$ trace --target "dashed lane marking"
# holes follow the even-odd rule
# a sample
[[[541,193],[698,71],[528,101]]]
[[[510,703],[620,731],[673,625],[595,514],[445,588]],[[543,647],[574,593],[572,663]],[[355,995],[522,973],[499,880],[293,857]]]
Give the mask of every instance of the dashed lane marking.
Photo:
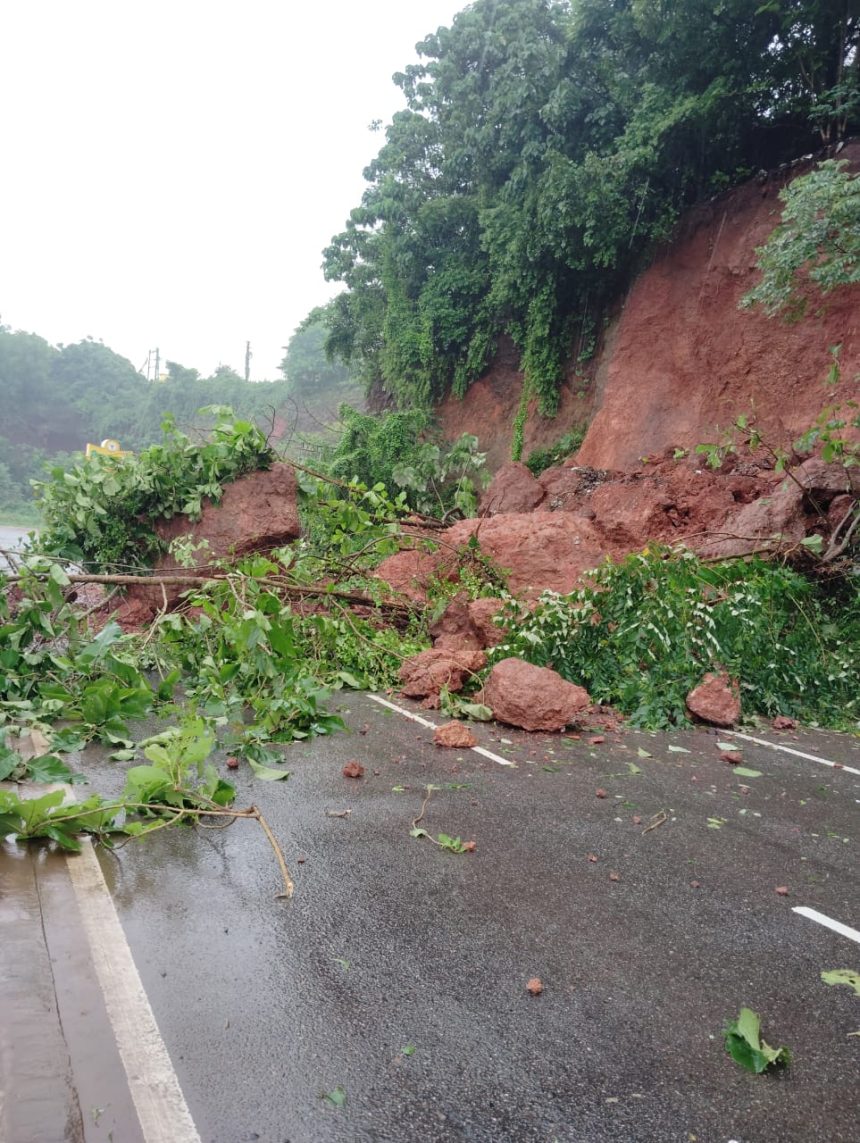
[[[142,1131],[146,1143],[201,1143],[157,1025],[99,864],[91,843],[86,839],[79,854],[68,856],[67,867],[79,908],[94,965]]]
[[[430,721],[377,695],[369,694],[367,697],[381,705],[386,707],[427,728],[436,730],[438,725]],[[504,766],[517,766],[514,761],[502,757],[480,746],[468,748],[474,752]]]
[[[814,909],[805,906],[793,907],[792,911],[813,921],[855,942],[860,944],[860,931],[850,927],[821,913]]]
[[[775,750],[780,751],[833,768],[842,770],[847,773],[860,775],[860,769],[834,762],[816,755],[811,754],[742,733],[734,731],[720,731],[731,737],[742,739]]]

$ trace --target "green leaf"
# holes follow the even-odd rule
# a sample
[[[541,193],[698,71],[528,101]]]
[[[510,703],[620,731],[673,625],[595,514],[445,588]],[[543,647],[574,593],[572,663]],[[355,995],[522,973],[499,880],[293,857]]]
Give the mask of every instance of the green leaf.
[[[341,1109],[345,1105],[346,1099],[346,1093],[344,1087],[338,1086],[331,1091],[324,1093],[323,1098],[333,1106]]]
[[[55,782],[80,783],[85,781],[83,776],[71,770],[63,761],[53,754],[46,754],[29,760],[26,764],[27,770],[26,777],[36,782]]]
[[[733,742],[725,742],[719,741],[715,744],[719,750],[726,751],[735,751],[743,749]]]
[[[347,671],[342,670],[338,672],[336,677],[342,680],[349,687],[356,690],[362,690],[366,689],[365,685],[353,674]]]
[[[689,749],[679,746],[670,744],[667,748],[669,752],[676,753],[692,753]]]
[[[467,717],[475,721],[491,721],[493,717],[491,709],[484,704],[478,703],[460,702],[457,710]]]
[[[856,994],[860,997],[860,973],[850,969],[836,969],[838,970],[821,971],[821,980],[828,985],[846,985],[853,988]]]
[[[724,1030],[725,1047],[732,1059],[747,1070],[758,1075],[770,1067],[790,1063],[790,1053],[786,1047],[772,1048],[760,1037],[760,1018],[757,1013],[746,1007],[742,1007],[736,1020],[727,1024]]]
[[[289,778],[291,772],[263,765],[252,758],[248,756],[247,760],[256,777],[264,781],[272,781],[285,780]]]
[[[401,1054],[408,1057],[413,1055],[416,1050],[415,1046],[412,1044],[408,1044],[401,1048]]]
[[[733,773],[737,776],[751,778],[756,778],[762,776],[762,772],[741,766],[733,767]]]
[[[641,758],[648,758],[653,757],[651,753],[645,750],[640,746],[637,751],[637,756]]]

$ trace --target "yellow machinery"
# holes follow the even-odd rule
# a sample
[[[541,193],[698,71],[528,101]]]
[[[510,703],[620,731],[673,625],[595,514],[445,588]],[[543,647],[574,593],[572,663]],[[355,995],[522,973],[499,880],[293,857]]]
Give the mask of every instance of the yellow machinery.
[[[97,454],[119,458],[133,456],[132,452],[122,450],[118,441],[113,439],[109,439],[102,440],[101,445],[95,445],[87,442],[85,454],[87,458],[96,453]]]

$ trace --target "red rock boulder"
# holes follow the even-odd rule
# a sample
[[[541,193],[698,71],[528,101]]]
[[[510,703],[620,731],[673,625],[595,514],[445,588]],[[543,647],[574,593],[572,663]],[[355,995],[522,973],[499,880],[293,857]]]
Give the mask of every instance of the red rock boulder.
[[[472,535],[476,534],[483,553],[491,557],[498,566],[509,573],[508,585],[513,594],[523,594],[533,597],[546,589],[566,593],[578,586],[583,572],[596,567],[611,550],[590,521],[566,512],[547,512],[541,510],[526,514],[505,514],[479,520],[469,519],[454,524],[444,535],[446,542],[458,546],[466,543]]]
[[[291,465],[277,463],[270,469],[250,473],[225,486],[220,502],[204,501],[200,519],[194,522],[184,515],[154,522],[154,530],[165,543],[186,535],[196,544],[206,541],[208,547],[197,552],[195,559],[200,566],[190,569],[182,568],[169,553],[161,557],[154,568],[156,574],[176,576],[201,576],[211,570],[213,560],[273,550],[298,538],[301,532],[297,501],[297,481]],[[168,604],[176,603],[184,589],[179,584],[164,587],[133,587],[126,598],[143,601],[157,608],[163,606],[166,594]]]
[[[574,721],[586,711],[590,704],[590,697],[584,688],[566,681],[554,670],[534,666],[516,658],[508,658],[496,664],[492,669],[482,691],[481,701],[491,708],[495,720],[530,731],[558,731]]]
[[[495,646],[504,641],[506,634],[505,629],[497,625],[494,621],[504,606],[504,601],[497,598],[479,598],[468,603],[468,613],[472,629],[475,633],[481,648],[489,648]]]
[[[493,623],[494,618],[505,604],[503,600],[491,598],[485,598],[469,601],[463,592],[453,598],[439,618],[429,628],[436,649],[479,650],[494,646],[501,642],[505,636],[504,631]]]
[[[490,516],[502,513],[528,513],[539,505],[544,498],[544,488],[525,465],[519,462],[510,462],[498,470],[482,498],[479,511],[480,516]]]
[[[400,669],[399,676],[402,682],[401,692],[408,697],[421,698],[427,696],[437,696],[443,687],[452,692],[461,690],[467,677],[481,669],[486,663],[486,658],[482,651],[459,651],[430,649],[422,652],[406,661]]]
[[[699,548],[701,557],[725,559],[743,556],[756,552],[775,554],[802,541],[806,533],[806,521],[803,505],[803,493],[794,483],[787,483],[768,496],[764,496],[740,508],[738,512],[728,517],[720,529],[726,534],[719,538],[710,539]]]
[[[686,699],[686,705],[689,712],[700,720],[716,726],[730,728],[740,720],[741,708],[738,684],[723,673],[719,674],[707,673],[701,683],[689,693]]]

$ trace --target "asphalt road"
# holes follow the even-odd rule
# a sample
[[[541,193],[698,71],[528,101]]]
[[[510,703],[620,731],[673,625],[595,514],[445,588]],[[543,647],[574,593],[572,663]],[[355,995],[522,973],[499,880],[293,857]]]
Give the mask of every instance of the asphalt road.
[[[606,1140],[752,1143],[857,1139],[860,1081],[860,1000],[849,987],[823,985],[821,970],[860,967],[860,944],[792,910],[805,905],[848,926],[860,927],[857,866],[860,742],[820,732],[751,734],[846,766],[841,769],[741,740],[745,766],[761,776],[744,778],[718,756],[724,733],[601,733],[605,741],[479,727],[482,744],[514,767],[470,751],[435,748],[429,730],[359,694],[347,700],[349,732],[289,749],[290,781],[269,785],[238,771],[239,803],[260,805],[279,839],[297,887],[292,901],[275,898],[282,886],[272,852],[256,824],[241,821],[224,830],[169,830],[100,859],[119,917],[197,1130],[204,1143],[445,1140],[601,1143]],[[750,1076],[727,1058],[720,1029],[746,1004],[761,1014],[765,1039],[793,1051],[792,1067],[775,1075]],[[115,1082],[100,1093],[92,1060],[86,1097],[78,1101],[86,1139],[139,1139],[124,1117],[127,1099]],[[409,833],[431,785],[422,827],[477,842],[474,853],[455,855]],[[122,784],[120,767],[90,759],[86,765],[99,789]],[[62,872],[47,864],[42,874],[59,900]],[[366,768],[360,781],[343,777],[342,765],[355,758]],[[534,997],[524,987],[536,975],[545,989]],[[95,1129],[91,1107],[111,1105]],[[341,1089],[341,1107],[324,1097]]]

